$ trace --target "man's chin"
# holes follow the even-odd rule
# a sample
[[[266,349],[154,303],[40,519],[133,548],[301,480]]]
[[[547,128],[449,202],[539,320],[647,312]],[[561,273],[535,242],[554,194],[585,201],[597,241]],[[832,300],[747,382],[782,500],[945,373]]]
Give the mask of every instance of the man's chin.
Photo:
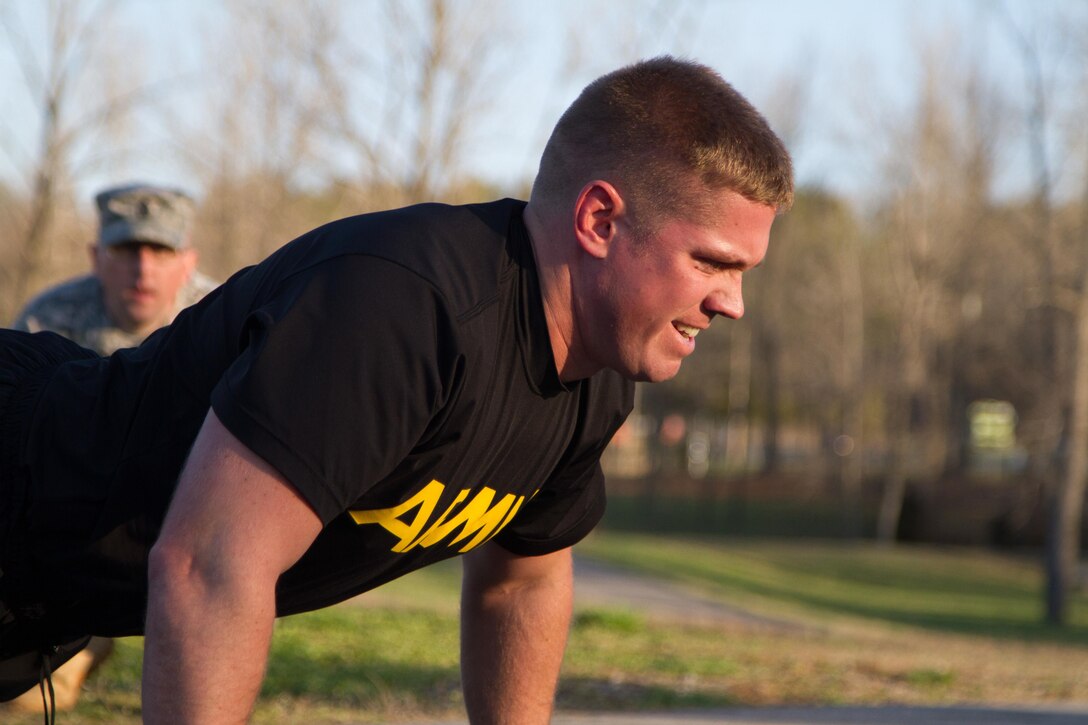
[[[673,365],[669,365],[665,364],[637,371],[633,374],[624,376],[637,382],[647,382],[651,383],[664,382],[673,378],[678,374],[681,365],[679,360]]]
[[[126,313],[126,319],[122,321],[115,321],[119,326],[131,332],[141,331],[156,323],[159,318],[154,312],[142,307],[127,307],[125,311]]]

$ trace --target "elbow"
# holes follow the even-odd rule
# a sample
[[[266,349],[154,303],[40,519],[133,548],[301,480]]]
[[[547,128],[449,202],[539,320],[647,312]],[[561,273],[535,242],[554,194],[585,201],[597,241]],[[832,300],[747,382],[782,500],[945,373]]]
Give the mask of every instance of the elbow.
[[[161,604],[174,605],[204,606],[214,601],[242,603],[266,603],[273,600],[278,573],[268,568],[262,568],[234,551],[218,549],[193,549],[186,541],[163,537],[153,545],[148,557],[148,580],[149,602],[159,599]]]
[[[569,549],[537,557],[518,556],[493,546],[471,558],[466,557],[462,591],[463,599],[471,598],[484,602],[496,603],[504,601],[513,601],[523,597],[543,596],[561,601],[571,596],[573,581],[573,568]]]
[[[190,550],[164,537],[160,537],[150,550],[148,558],[148,585],[150,594],[177,589],[183,582],[192,581],[197,569],[196,558]]]

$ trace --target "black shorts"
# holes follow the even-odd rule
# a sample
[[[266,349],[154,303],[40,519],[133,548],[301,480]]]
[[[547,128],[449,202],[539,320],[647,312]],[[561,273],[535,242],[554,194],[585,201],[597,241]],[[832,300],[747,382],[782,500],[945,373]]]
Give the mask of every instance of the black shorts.
[[[66,361],[97,357],[97,354],[53,333],[29,333],[0,329],[0,701],[9,700],[36,686],[46,669],[54,670],[87,645],[89,637],[69,642],[48,642],[35,635],[33,603],[22,602],[14,584],[12,573],[18,570],[23,557],[21,528],[28,481],[23,453],[26,433],[39,392],[57,365]]]

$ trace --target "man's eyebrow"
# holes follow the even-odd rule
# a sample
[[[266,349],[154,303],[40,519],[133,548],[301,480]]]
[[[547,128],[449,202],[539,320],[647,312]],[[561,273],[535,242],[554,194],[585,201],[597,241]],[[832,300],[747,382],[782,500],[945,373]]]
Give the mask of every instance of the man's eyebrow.
[[[709,250],[700,255],[714,262],[725,266],[742,267],[746,270],[754,269],[762,265],[766,258],[766,256],[754,265],[748,266],[743,257],[733,252],[717,252]]]

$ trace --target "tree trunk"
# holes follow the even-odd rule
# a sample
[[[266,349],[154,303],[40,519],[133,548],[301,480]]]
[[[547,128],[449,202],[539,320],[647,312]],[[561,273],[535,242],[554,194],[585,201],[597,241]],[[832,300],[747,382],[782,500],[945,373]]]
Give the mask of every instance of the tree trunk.
[[[765,330],[758,335],[758,366],[763,384],[763,402],[765,406],[765,417],[763,429],[763,454],[762,469],[764,473],[774,473],[778,470],[780,459],[779,449],[780,407],[780,390],[782,386],[780,360],[780,347],[773,331]]]
[[[851,537],[863,536],[863,501],[862,490],[864,471],[864,360],[865,348],[864,290],[862,280],[860,244],[853,234],[845,238],[839,262],[841,296],[842,340],[840,395],[842,440],[836,452],[840,457],[840,487],[843,498],[843,517],[844,533]]]
[[[909,391],[892,398],[887,427],[888,435],[891,441],[891,453],[877,516],[876,540],[879,544],[890,545],[895,543],[907,487],[908,472],[907,467],[913,453],[914,443],[914,417],[911,410],[915,403],[915,395]]]
[[[53,179],[50,172],[43,172],[39,177],[35,186],[34,196],[31,201],[31,209],[29,223],[21,245],[20,264],[19,272],[15,277],[14,297],[17,306],[25,303],[29,293],[37,288],[48,258],[48,232],[54,209]]]
[[[750,441],[751,423],[749,403],[751,398],[751,389],[752,337],[751,330],[745,322],[736,322],[730,326],[728,408],[726,456],[731,465],[746,476],[750,471]]]
[[[1076,318],[1076,327],[1072,366],[1072,389],[1066,463],[1053,499],[1046,558],[1047,577],[1046,608],[1047,622],[1059,625],[1065,624],[1067,617],[1066,605],[1069,592],[1075,590],[1079,584],[1080,535],[1088,472],[1088,270],[1086,268]]]
[[[878,513],[876,538],[879,543],[887,546],[895,543],[907,484],[907,479],[903,466],[898,463],[894,463],[885,483]]]

